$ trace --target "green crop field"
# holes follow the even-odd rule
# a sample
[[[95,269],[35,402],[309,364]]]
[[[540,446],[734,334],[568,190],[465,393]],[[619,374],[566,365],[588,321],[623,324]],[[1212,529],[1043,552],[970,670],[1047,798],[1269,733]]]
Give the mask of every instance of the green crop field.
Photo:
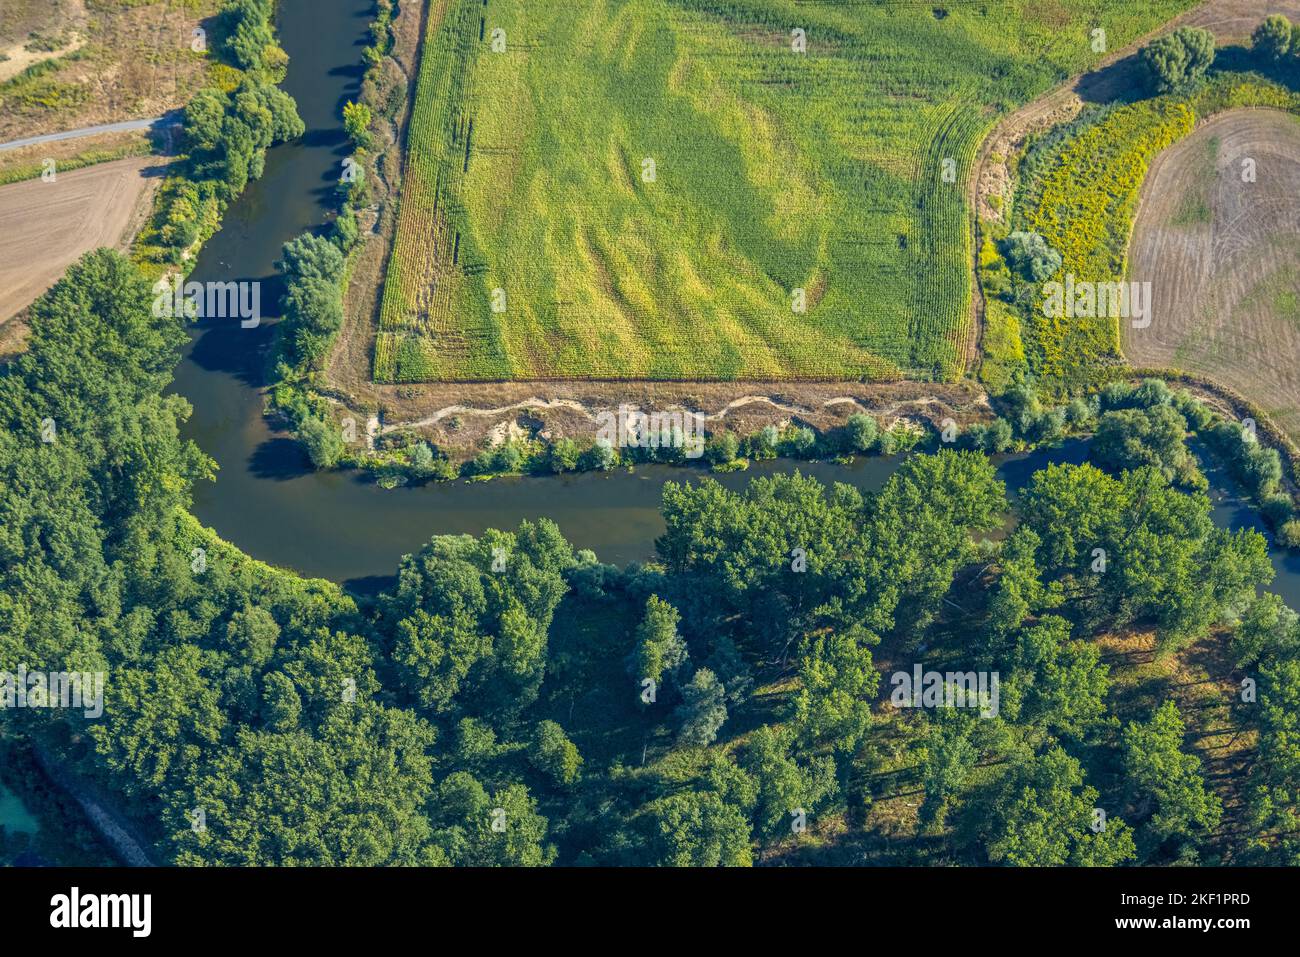
[[[966,370],[972,256],[966,181],[979,142],[999,115],[1100,59],[1092,31],[1104,28],[1109,50],[1124,44],[1192,5],[1190,0],[1069,0],[797,3],[793,0],[447,0],[436,8],[421,64],[395,243],[384,290],[373,372],[377,381],[588,377],[690,379],[781,377],[956,377]],[[795,51],[794,30],[804,30],[807,52]]]

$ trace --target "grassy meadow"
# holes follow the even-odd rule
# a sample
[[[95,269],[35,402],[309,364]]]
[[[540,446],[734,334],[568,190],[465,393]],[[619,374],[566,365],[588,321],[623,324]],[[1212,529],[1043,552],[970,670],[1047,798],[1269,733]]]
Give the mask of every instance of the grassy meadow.
[[[1192,5],[1189,1],[1060,0],[1056,2],[799,4],[791,0],[587,0],[559,5],[506,0],[446,0],[442,22],[431,21],[414,107],[397,234],[383,296],[373,375],[378,382],[531,378],[956,378],[966,370],[973,252],[966,182],[978,143],[999,115],[1101,59],[1092,31],[1105,29],[1107,50],[1121,46]],[[806,31],[806,53],[793,50],[794,29]]]

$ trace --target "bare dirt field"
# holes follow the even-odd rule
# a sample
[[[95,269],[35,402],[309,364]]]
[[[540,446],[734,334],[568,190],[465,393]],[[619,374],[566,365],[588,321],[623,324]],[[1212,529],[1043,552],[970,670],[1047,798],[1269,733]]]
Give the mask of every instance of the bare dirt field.
[[[1152,316],[1149,328],[1123,327],[1123,354],[1134,366],[1175,368],[1204,376],[1237,391],[1270,413],[1293,438],[1300,436],[1300,118],[1272,110],[1238,110],[1214,118],[1157,158],[1145,182],[1130,250],[1129,280],[1151,282]],[[1256,181],[1242,181],[1251,160]]]
[[[508,437],[527,436],[594,439],[602,412],[616,413],[622,403],[644,411],[691,411],[702,415],[710,432],[724,428],[747,436],[768,425],[803,424],[825,431],[844,424],[852,413],[868,411],[887,428],[901,422],[938,428],[949,418],[961,426],[988,420],[992,414],[985,392],[968,381],[954,384],[915,382],[875,383],[792,381],[745,382],[547,381],[433,383],[403,386],[379,386],[361,402],[356,395],[330,393],[330,398],[352,409],[377,414],[374,431],[380,434],[418,432],[458,458]]]
[[[154,157],[135,157],[58,175],[54,183],[38,179],[0,187],[0,324],[21,312],[61,277],[69,265],[86,252],[104,246],[119,247],[128,242],[162,177],[163,163]]]

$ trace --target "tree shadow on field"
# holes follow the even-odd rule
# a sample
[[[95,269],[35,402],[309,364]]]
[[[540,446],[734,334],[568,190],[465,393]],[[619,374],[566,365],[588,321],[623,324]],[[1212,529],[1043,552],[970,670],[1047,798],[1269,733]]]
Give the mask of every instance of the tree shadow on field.
[[[1146,98],[1149,94],[1145,71],[1136,54],[1132,54],[1106,66],[1081,76],[1074,89],[1086,104],[1131,103]]]
[[[1098,105],[1111,103],[1130,104],[1153,96],[1146,70],[1136,52],[1104,67],[1080,77],[1075,86],[1075,91],[1085,103]],[[1246,47],[1233,45],[1219,48],[1208,74],[1231,73],[1243,78],[1252,74],[1274,82],[1293,91],[1300,92],[1300,68],[1294,59],[1287,57],[1278,62],[1265,62]]]
[[[1244,75],[1254,73],[1278,84],[1292,91],[1300,92],[1300,66],[1293,57],[1285,57],[1279,62],[1268,62],[1243,46],[1220,47],[1211,68],[1211,72],[1228,72]]]

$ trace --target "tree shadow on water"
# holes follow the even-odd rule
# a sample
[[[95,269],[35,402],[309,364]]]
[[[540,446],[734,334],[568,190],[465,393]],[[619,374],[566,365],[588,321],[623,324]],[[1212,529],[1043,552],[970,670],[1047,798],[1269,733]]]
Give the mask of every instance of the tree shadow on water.
[[[343,588],[352,595],[370,598],[376,597],[382,592],[390,589],[396,585],[397,575],[371,575],[348,579],[343,582]]]
[[[298,442],[286,436],[277,436],[266,440],[257,445],[249,457],[248,462],[249,471],[258,478],[279,481],[286,481],[312,474],[314,470],[304,451]]]
[[[281,277],[277,274],[256,281],[260,283],[259,325],[245,329],[238,317],[203,318],[189,326],[198,333],[189,354],[190,360],[203,370],[230,374],[243,384],[255,388],[264,385],[266,356],[274,337],[274,320],[278,314],[284,286]]]

